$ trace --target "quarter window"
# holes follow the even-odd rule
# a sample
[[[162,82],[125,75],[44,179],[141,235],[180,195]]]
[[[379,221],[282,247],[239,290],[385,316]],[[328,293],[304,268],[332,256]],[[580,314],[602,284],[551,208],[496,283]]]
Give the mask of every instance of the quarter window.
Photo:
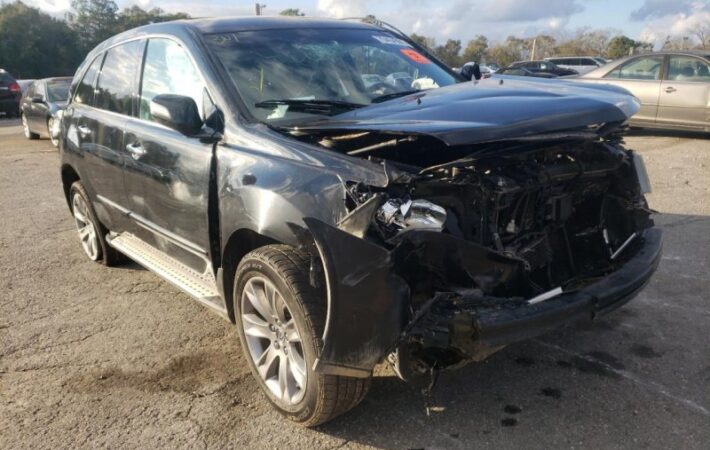
[[[668,75],[668,80],[679,81],[702,82],[710,82],[710,71],[708,64],[697,58],[686,56],[671,56],[670,59]]]
[[[158,95],[165,94],[170,94],[186,96],[194,99],[202,118],[204,118],[203,97],[204,85],[186,50],[174,41],[166,39],[150,39],[148,45],[143,73],[139,109],[139,117],[146,120],[151,120],[150,107],[151,100]]]
[[[140,63],[141,52],[144,41],[133,41],[112,48],[107,52],[104,63],[99,76],[96,95],[96,107],[125,115],[132,115],[132,105],[134,80]]]
[[[96,57],[87,70],[78,86],[77,86],[74,97],[74,102],[82,104],[92,105],[94,97],[94,88],[96,80],[103,58],[103,54]]]
[[[628,62],[607,74],[605,78],[615,79],[638,80],[659,80],[663,57],[659,56],[655,56],[651,57],[641,57]]]

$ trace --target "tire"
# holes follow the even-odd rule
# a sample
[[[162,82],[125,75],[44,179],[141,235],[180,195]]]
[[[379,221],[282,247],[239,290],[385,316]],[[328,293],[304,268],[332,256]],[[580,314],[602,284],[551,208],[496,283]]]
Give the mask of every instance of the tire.
[[[55,119],[53,118],[55,117],[49,117],[47,121],[47,125],[48,135],[51,142],[54,147],[57,148],[59,147],[59,139],[54,137],[52,134],[53,123]]]
[[[20,113],[23,129],[23,131],[26,138],[30,140],[35,140],[39,138],[39,134],[35,133],[34,133],[30,130],[28,121],[24,113]]]
[[[317,289],[310,285],[310,256],[306,251],[283,245],[268,245],[248,253],[241,261],[236,272],[233,296],[235,316],[241,344],[253,374],[265,395],[274,408],[289,419],[306,427],[312,427],[326,422],[356,406],[365,396],[369,388],[371,378],[355,378],[321,374],[313,371],[313,366],[323,347],[322,337],[325,324],[327,308],[324,289]],[[281,324],[263,320],[269,314],[260,314],[251,298],[265,298],[258,295],[259,284],[264,287],[264,293],[269,292],[267,283],[271,283],[273,304],[283,302],[285,310],[281,306],[281,313],[272,314],[271,319],[276,322],[283,313]],[[282,383],[279,375],[285,366],[294,376]],[[302,367],[305,377],[300,386],[296,378],[301,359],[304,363]],[[280,349],[279,357],[269,358],[269,351],[274,352],[274,348]],[[293,324],[299,339],[292,339]],[[294,381],[292,388],[279,389],[289,385],[289,380]],[[282,359],[289,360],[287,366],[282,365]],[[264,327],[274,327],[271,334]],[[258,359],[260,350],[266,356]],[[261,373],[255,360],[260,360]],[[248,326],[249,337],[244,333]],[[262,364],[270,359],[272,363]],[[278,306],[269,311],[279,310]]]
[[[70,199],[71,211],[73,215],[81,243],[85,253],[92,261],[99,262],[107,266],[114,266],[119,265],[125,261],[125,257],[116,250],[109,246],[106,240],[106,236],[108,232],[98,219],[84,187],[80,181],[75,181],[70,188]]]

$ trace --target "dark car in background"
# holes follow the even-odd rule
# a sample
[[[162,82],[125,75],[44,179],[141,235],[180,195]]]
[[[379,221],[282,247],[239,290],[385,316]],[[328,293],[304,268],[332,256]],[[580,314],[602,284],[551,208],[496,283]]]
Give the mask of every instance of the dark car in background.
[[[37,80],[31,83],[23,95],[20,107],[20,112],[24,134],[27,139],[37,139],[42,135],[49,137],[54,147],[58,146],[59,120],[69,98],[69,89],[72,81],[72,77],[56,77]]]
[[[560,77],[565,77],[574,76],[580,74],[575,70],[561,67],[549,61],[541,60],[543,61],[523,61],[512,63],[508,68],[522,68],[534,73],[551,74]]]
[[[21,89],[15,78],[6,71],[0,68],[0,113],[4,113],[6,117],[16,117],[19,113],[19,106],[21,95]]]
[[[650,188],[640,156],[622,146],[624,123],[639,109],[636,99],[620,88],[508,77],[468,83],[408,37],[379,25],[334,20],[259,17],[206,19],[153,24],[114,36],[90,52],[72,81],[71,99],[62,118],[60,152],[62,183],[84,253],[92,260],[113,266],[127,255],[236,325],[245,361],[271,405],[291,420],[311,427],[352,409],[365,397],[375,365],[387,360],[402,379],[432,382],[437,371],[484,359],[507,345],[539,335],[564,324],[596,318],[625,304],[648,282],[660,259],[662,232],[653,225],[644,195]],[[368,73],[407,83],[390,83],[389,93],[362,81]]]
[[[580,74],[586,73],[606,64],[604,59],[592,57],[587,57],[567,56],[565,57],[553,57],[545,58],[545,60],[553,63],[559,67],[576,71]]]
[[[522,67],[513,67],[511,66],[500,69],[490,76],[499,75],[524,76],[528,77],[547,78],[558,78],[558,76],[554,74],[546,72],[532,71],[526,68]]]

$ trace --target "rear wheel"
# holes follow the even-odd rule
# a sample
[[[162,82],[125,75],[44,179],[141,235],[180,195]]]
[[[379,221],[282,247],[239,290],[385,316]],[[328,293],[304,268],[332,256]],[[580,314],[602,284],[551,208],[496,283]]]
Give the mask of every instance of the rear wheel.
[[[21,120],[24,134],[27,139],[34,140],[39,138],[39,134],[35,133],[34,133],[30,130],[28,120],[25,114],[23,112],[21,115]]]
[[[370,379],[325,375],[313,371],[313,366],[322,349],[322,337],[326,315],[325,293],[311,286],[309,280],[310,256],[307,252],[283,245],[269,245],[250,252],[241,261],[237,270],[233,299],[240,339],[254,376],[272,405],[281,413],[290,419],[305,426],[314,426],[325,422],[351,409],[363,399],[369,387]]]
[[[85,190],[80,181],[75,181],[70,188],[70,194],[71,208],[77,230],[82,247],[85,253],[92,261],[101,262],[108,266],[118,265],[124,261],[125,257],[117,251],[108,245],[105,237],[108,232],[105,228],[98,220]]]

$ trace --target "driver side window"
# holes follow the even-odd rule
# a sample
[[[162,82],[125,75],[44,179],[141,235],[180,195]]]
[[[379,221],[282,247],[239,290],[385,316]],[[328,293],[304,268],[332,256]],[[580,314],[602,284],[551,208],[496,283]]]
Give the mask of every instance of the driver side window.
[[[204,119],[203,95],[205,91],[205,87],[186,50],[176,42],[168,39],[157,38],[149,40],[146,55],[141,85],[139,112],[139,118],[146,120],[152,120],[150,112],[150,101],[158,95],[169,94],[187,96],[194,99],[201,117]]]

